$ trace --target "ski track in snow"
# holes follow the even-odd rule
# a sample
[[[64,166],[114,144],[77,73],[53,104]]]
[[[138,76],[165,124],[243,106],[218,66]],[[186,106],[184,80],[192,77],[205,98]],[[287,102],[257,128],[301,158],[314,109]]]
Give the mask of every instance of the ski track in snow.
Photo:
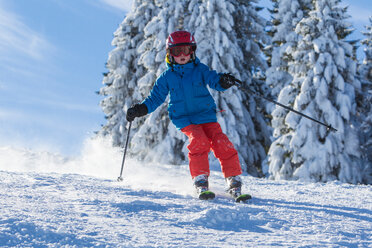
[[[339,182],[319,183],[284,181],[274,181],[243,176],[244,185],[243,191],[253,194],[253,198],[249,204],[236,204],[224,192],[225,183],[220,171],[213,169],[210,179],[210,188],[218,194],[214,201],[201,201],[195,198],[192,182],[189,175],[187,165],[180,166],[141,163],[128,159],[124,169],[124,182],[116,182],[121,163],[121,151],[102,145],[99,141],[90,143],[79,158],[67,159],[51,154],[6,148],[0,148],[0,247],[199,247],[372,247],[372,191],[370,186],[343,184]]]

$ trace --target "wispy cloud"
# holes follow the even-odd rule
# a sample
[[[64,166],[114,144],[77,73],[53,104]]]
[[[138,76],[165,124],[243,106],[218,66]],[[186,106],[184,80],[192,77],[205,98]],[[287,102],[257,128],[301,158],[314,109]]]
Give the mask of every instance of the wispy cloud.
[[[10,109],[6,109],[2,108],[0,110],[0,120],[8,120],[10,119],[16,121],[22,120],[23,122],[25,119],[22,114],[16,112]]]
[[[77,113],[84,114],[97,114],[102,112],[98,104],[84,103],[72,102],[67,99],[54,99],[46,97],[41,99],[39,98],[31,98],[30,101],[34,104],[39,104],[43,106],[47,106],[52,109],[58,110],[71,111],[76,111]]]
[[[20,57],[36,60],[43,60],[47,54],[49,54],[52,49],[53,51],[53,44],[52,46],[43,35],[30,28],[22,19],[21,17],[13,13],[4,6],[0,0],[0,53],[2,54],[1,58],[4,62],[5,59],[9,60],[17,56],[22,56]]]
[[[102,2],[112,7],[117,8],[121,10],[125,10],[123,11],[128,12],[130,11],[132,6],[133,0],[99,0]]]

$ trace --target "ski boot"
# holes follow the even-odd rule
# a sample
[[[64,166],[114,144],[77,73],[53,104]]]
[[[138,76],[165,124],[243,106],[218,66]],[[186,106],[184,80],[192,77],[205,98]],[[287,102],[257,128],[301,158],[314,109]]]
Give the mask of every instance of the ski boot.
[[[240,177],[241,176],[234,176],[226,178],[226,183],[227,181],[228,187],[227,192],[234,198],[236,202],[245,202],[250,199],[251,199],[251,196],[248,194],[242,194],[241,191],[242,181]]]
[[[197,193],[199,197],[199,199],[204,200],[214,199],[215,198],[215,194],[208,189],[209,185],[208,180],[208,176],[206,175],[200,175],[194,178],[194,185],[197,191]]]

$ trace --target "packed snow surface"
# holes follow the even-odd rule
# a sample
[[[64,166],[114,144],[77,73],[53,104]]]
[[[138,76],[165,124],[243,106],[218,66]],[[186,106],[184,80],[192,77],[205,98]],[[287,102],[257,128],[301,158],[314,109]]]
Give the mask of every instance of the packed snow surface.
[[[372,186],[343,184],[338,182],[318,183],[291,181],[274,181],[243,176],[244,185],[243,191],[252,194],[253,198],[248,204],[236,204],[224,193],[225,183],[217,165],[213,165],[210,180],[210,188],[217,194],[216,199],[209,201],[198,200],[195,196],[187,165],[179,166],[163,164],[146,164],[130,159],[126,160],[123,183],[115,181],[120,171],[122,154],[120,150],[110,147],[106,141],[94,140],[87,143],[80,157],[68,158],[48,153],[16,149],[7,147],[0,148],[0,247],[205,247],[269,247],[273,246],[294,247],[372,247]]]

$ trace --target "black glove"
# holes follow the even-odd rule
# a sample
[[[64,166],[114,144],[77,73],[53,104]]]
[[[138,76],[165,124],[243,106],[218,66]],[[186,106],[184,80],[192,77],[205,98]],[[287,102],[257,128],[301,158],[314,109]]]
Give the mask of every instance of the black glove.
[[[239,85],[241,84],[240,80],[237,79],[229,73],[225,73],[220,76],[219,84],[220,84],[222,88],[226,89],[230,88],[230,87],[235,85]]]
[[[128,109],[126,117],[127,121],[132,122],[136,117],[140,117],[146,115],[148,113],[148,109],[146,105],[144,104],[135,104],[135,105]]]

